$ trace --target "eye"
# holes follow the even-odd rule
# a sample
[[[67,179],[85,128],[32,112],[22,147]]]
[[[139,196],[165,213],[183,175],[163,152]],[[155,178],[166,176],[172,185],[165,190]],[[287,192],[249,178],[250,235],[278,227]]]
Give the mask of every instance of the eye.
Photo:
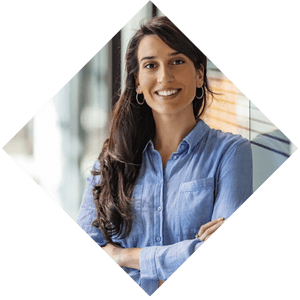
[[[156,66],[152,63],[147,63],[144,67],[144,68],[148,69],[152,69]]]
[[[179,59],[175,60],[174,59],[173,64],[176,65],[183,64],[185,62],[183,60]]]

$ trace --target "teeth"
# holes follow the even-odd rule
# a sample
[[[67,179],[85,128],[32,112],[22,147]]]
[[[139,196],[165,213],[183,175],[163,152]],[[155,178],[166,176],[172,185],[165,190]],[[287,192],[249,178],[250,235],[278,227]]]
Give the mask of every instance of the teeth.
[[[168,96],[174,94],[178,92],[178,90],[171,90],[167,91],[160,91],[157,93],[161,96]]]

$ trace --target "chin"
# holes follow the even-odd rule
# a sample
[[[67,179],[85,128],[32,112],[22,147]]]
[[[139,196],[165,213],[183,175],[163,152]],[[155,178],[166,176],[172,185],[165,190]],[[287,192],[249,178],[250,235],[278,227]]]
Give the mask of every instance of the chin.
[[[181,108],[177,108],[173,107],[175,108],[169,108],[156,110],[152,110],[155,115],[169,116],[176,115],[178,116],[183,115],[185,114],[184,110],[180,109]]]

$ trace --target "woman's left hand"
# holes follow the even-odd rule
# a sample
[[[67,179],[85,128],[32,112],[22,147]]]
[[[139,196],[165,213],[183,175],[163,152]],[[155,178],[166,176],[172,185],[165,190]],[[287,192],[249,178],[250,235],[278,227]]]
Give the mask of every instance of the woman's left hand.
[[[221,217],[221,218],[216,219],[205,224],[201,226],[197,235],[196,236],[199,240],[204,242],[225,222],[225,218]]]

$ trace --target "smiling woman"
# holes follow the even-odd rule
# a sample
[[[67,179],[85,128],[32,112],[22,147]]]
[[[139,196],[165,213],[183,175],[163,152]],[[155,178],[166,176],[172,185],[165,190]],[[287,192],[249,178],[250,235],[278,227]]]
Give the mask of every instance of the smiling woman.
[[[97,163],[87,181],[87,185],[77,223],[150,295],[177,270],[180,265],[201,246],[252,193],[252,160],[250,142],[240,136],[212,129],[201,119],[207,105],[208,95],[213,96],[206,77],[207,67],[207,59],[200,50],[191,43],[172,22],[165,17],[157,17],[150,20],[140,28],[130,41],[126,56],[126,86],[113,111],[109,136],[105,142]]]
[[[160,114],[177,116],[185,118],[183,113],[193,115],[193,108],[192,103],[195,97],[196,92],[196,88],[201,88],[203,84],[203,66],[197,70],[189,57],[171,48],[167,45],[156,35],[151,35],[143,38],[140,43],[138,51],[139,71],[135,74],[137,90],[137,94],[143,94],[146,102],[151,108],[155,119]]]

